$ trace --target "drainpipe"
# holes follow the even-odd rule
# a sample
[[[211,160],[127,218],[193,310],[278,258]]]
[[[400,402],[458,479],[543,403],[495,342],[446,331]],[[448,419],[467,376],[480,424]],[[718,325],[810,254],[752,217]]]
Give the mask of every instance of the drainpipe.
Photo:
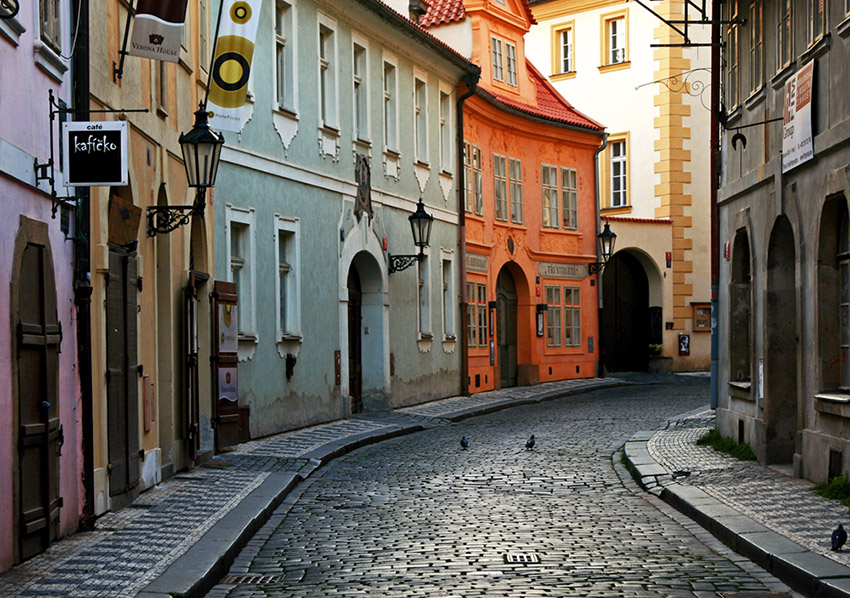
[[[718,216],[717,197],[720,177],[718,155],[720,150],[719,142],[720,82],[721,0],[712,0],[711,57],[710,128],[710,244],[711,266],[711,325],[710,408],[716,410],[718,406],[718,356],[719,352],[718,341],[718,323],[719,303],[718,299],[719,283],[719,253]]]
[[[457,191],[459,224],[458,228],[459,240],[460,286],[461,293],[460,308],[461,376],[461,394],[466,395],[469,391],[468,356],[468,321],[466,277],[465,210],[464,200],[465,186],[465,173],[463,156],[464,152],[464,133],[463,106],[465,101],[475,93],[480,72],[472,76],[467,74],[462,77],[462,81],[467,85],[468,91],[458,98],[456,110],[457,116],[457,164],[458,174],[457,178],[458,186]]]
[[[597,240],[601,230],[601,217],[600,210],[601,202],[600,193],[601,183],[600,179],[599,156],[607,146],[608,140],[608,132],[602,133],[602,144],[594,151],[594,185]],[[603,299],[601,275],[601,270],[597,275],[598,317],[597,331],[598,329],[597,348],[598,359],[597,376],[604,379],[604,366],[602,358],[603,343],[602,342],[602,321]],[[597,261],[601,263],[601,255],[599,253],[598,241],[597,243]]]
[[[90,193],[88,187],[76,187],[76,194],[74,248],[74,292],[77,311],[77,345],[82,427],[82,435],[84,499],[79,527],[84,531],[93,529],[95,517],[94,510],[94,458],[91,326],[91,302],[92,288],[90,278]],[[89,61],[89,0],[79,0],[76,17],[77,41],[73,56],[72,75],[73,101],[75,112],[75,120],[89,121],[90,66]]]

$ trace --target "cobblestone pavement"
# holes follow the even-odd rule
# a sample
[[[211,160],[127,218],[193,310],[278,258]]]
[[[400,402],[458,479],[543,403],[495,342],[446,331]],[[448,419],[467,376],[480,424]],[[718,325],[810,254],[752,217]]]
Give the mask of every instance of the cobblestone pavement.
[[[555,402],[518,408],[449,425],[364,448],[332,462],[298,487],[239,555],[226,578],[207,595],[211,598],[285,596],[438,596],[715,597],[720,592],[755,591],[788,592],[788,588],[745,559],[734,554],[698,526],[650,494],[639,489],[620,463],[620,448],[637,430],[662,428],[670,416],[707,404],[709,386],[704,378],[681,383],[602,390]],[[506,554],[537,555],[539,563],[508,564]],[[533,433],[537,438],[534,450],[524,450],[525,441]],[[471,441],[469,450],[461,450],[458,441],[464,435]]]
[[[717,452],[708,447],[695,446],[696,441],[714,426],[714,414],[708,409],[671,422],[667,428],[654,434],[646,444],[651,456],[669,471],[684,470],[690,471],[690,476],[677,478],[678,483],[697,487],[733,508],[808,549],[850,567],[850,552],[831,552],[830,533],[840,522],[848,522],[848,509],[836,501],[823,498],[812,492],[813,484],[805,480],[791,478],[786,473],[762,466],[755,462],[744,462]]]
[[[560,391],[572,392],[612,382],[600,380],[570,380],[531,387],[508,389],[449,399],[394,412],[363,415],[245,443],[200,467],[179,474],[143,494],[131,505],[116,513],[109,513],[97,520],[95,531],[77,534],[55,543],[44,553],[0,575],[0,596],[79,597],[99,597],[134,596],[200,539],[206,532],[264,481],[271,472],[286,471],[299,472],[310,466],[305,456],[314,449],[366,433],[397,430],[400,424],[414,422],[431,426],[444,424],[438,418],[462,408],[480,407]]]

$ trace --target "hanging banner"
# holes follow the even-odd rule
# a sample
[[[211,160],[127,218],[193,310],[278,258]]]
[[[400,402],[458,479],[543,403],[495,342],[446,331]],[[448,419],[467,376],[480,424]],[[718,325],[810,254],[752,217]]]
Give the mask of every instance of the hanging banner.
[[[785,93],[782,156],[782,172],[784,173],[813,158],[812,125],[812,101],[814,60],[789,77],[785,84]]]
[[[126,121],[101,121],[97,122],[62,122],[63,143],[66,150],[63,157],[63,171],[65,175],[64,186],[123,186],[128,184],[128,153],[127,134],[128,130]]]
[[[207,106],[209,113],[209,125],[214,129],[238,132],[242,127],[242,117],[247,91],[255,40],[260,16],[262,0],[223,0],[220,29],[217,40],[215,57],[212,67],[209,95]]]
[[[162,61],[178,62],[187,5],[187,0],[138,0],[138,5],[135,14],[131,44],[127,51],[128,54]]]

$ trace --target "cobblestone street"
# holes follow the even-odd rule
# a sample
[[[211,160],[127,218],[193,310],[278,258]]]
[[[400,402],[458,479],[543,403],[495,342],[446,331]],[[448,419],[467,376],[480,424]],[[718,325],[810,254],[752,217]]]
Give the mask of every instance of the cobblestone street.
[[[788,592],[788,588],[756,566],[727,549],[704,530],[650,494],[639,489],[620,462],[620,447],[638,430],[662,428],[669,417],[706,405],[708,398],[708,379],[680,377],[680,382],[602,390],[548,403],[512,409],[369,446],[331,463],[298,487],[239,555],[224,581],[207,595],[212,597],[355,595],[380,596],[716,596],[718,592],[763,591]],[[539,563],[507,563],[506,554],[539,556]],[[533,433],[537,442],[533,450],[525,450],[525,440]],[[462,451],[458,442],[465,435],[471,448]]]

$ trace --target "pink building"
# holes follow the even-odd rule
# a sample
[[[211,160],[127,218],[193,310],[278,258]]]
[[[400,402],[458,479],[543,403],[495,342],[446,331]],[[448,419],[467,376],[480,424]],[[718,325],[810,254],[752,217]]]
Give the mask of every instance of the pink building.
[[[49,180],[39,180],[37,164],[46,164],[51,156],[50,90],[61,105],[70,105],[72,59],[62,58],[73,54],[70,3],[66,0],[21,0],[20,12],[13,17],[0,12],[0,79],[4,83],[0,97],[0,203],[4,211],[0,223],[0,421],[4,422],[0,436],[0,571],[43,551],[50,542],[77,529],[83,502],[80,391],[78,372],[74,277],[73,207],[59,208],[53,217]],[[58,118],[53,123],[55,187],[59,196],[68,195],[59,167]]]

